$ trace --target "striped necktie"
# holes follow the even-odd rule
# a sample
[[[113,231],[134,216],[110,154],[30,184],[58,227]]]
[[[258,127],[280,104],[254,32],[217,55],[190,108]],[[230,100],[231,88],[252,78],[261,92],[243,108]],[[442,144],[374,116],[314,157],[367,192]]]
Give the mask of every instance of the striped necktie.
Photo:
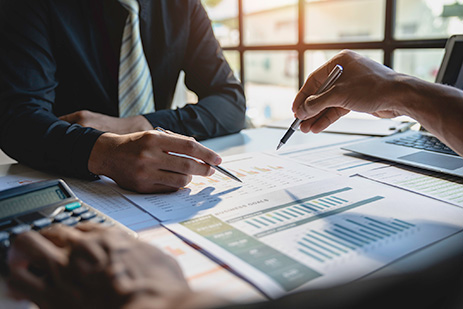
[[[151,76],[147,61],[145,57],[141,40],[139,16],[139,5],[137,0],[118,0],[129,12],[124,29],[120,56],[119,73],[119,117],[126,117],[154,112],[154,100]]]

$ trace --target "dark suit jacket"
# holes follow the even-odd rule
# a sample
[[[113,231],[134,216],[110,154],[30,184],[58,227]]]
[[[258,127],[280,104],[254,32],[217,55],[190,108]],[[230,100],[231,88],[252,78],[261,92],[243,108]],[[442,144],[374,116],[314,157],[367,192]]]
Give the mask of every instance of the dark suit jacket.
[[[102,132],[57,120],[58,116],[85,109],[114,116],[118,116],[118,69],[120,45],[127,12],[116,0],[6,0],[0,9],[4,15],[0,22],[0,127],[0,146],[8,155],[35,168],[50,169],[64,173],[83,176],[88,175],[87,163],[93,145]],[[202,139],[238,132],[244,127],[245,101],[242,86],[234,77],[213,34],[209,19],[199,0],[139,0],[142,40],[152,77],[155,97],[156,112],[145,116],[153,126],[160,126],[182,134]],[[174,111],[170,109],[177,80],[181,69],[186,73],[186,85],[199,96],[199,102]]]

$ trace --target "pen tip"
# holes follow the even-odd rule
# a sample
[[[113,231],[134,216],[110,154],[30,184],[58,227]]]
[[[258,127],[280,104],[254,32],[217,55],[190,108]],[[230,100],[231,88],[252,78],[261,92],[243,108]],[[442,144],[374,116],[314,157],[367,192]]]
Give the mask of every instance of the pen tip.
[[[276,149],[277,150],[278,150],[282,147],[283,143],[281,142],[280,142]]]

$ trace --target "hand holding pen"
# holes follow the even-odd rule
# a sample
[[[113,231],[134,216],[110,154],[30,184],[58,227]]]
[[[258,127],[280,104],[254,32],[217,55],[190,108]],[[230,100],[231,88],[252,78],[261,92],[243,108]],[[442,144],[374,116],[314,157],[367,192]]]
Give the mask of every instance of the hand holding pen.
[[[321,94],[333,86],[336,81],[341,75],[343,71],[343,67],[339,65],[336,65],[332,71],[330,73],[327,78],[315,93],[315,95]],[[296,130],[298,129],[300,124],[301,124],[302,120],[296,118],[280,141],[279,145],[277,146],[277,150],[281,148],[289,139]]]
[[[213,165],[203,161],[200,161],[203,163],[211,167],[220,172],[226,176],[236,181],[241,182],[243,182],[241,180],[230,172],[223,168],[218,165]],[[156,127],[155,130],[168,134],[171,134],[171,132],[164,129],[160,127]],[[176,153],[170,153],[173,155],[182,156],[180,157],[185,157],[197,160],[197,159],[190,156]]]

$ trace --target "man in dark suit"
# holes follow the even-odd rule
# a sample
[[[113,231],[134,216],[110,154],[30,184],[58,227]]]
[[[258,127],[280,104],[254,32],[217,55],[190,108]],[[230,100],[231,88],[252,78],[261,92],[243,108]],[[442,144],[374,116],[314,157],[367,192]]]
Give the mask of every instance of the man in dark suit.
[[[0,38],[2,46],[0,53],[0,148],[13,158],[35,168],[46,169],[81,177],[108,176],[124,187],[141,192],[150,192],[175,190],[189,182],[193,174],[209,176],[213,171],[209,166],[190,159],[171,156],[167,152],[178,152],[192,156],[211,164],[218,164],[221,160],[217,154],[189,138],[204,139],[238,132],[244,127],[245,101],[242,86],[233,75],[212,32],[210,21],[199,0],[85,0],[81,1],[63,0],[4,0],[1,10],[4,15],[0,22]],[[123,43],[131,40],[125,36],[132,4],[139,10],[133,17],[138,37],[132,40],[144,54],[144,67],[152,100],[148,111],[121,118],[121,67],[124,54]],[[176,110],[170,109],[179,73],[184,70],[186,85],[199,96],[199,102]],[[152,129],[158,126],[179,134],[167,135]]]

